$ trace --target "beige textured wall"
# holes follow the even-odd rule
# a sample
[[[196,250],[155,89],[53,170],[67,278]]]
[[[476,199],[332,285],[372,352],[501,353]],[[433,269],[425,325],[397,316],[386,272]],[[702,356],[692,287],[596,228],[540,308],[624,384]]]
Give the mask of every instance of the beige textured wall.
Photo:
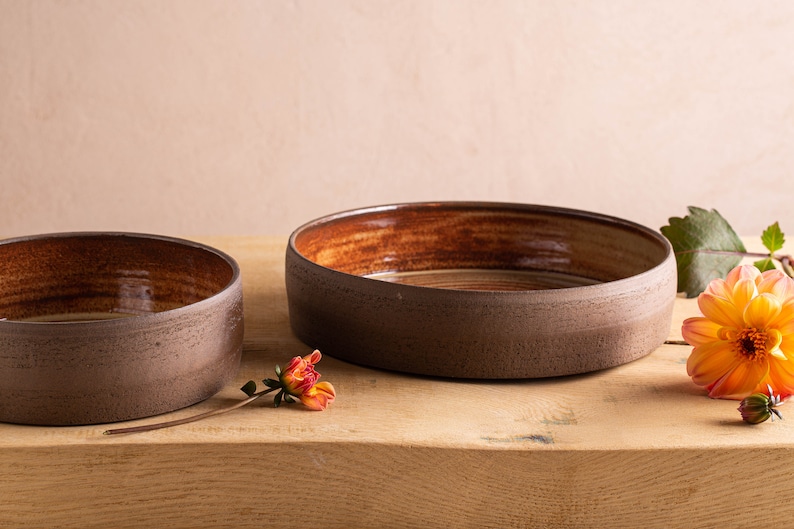
[[[400,201],[464,199],[554,204],[608,213],[657,227],[692,204],[719,209],[741,233],[754,233],[776,219],[794,231],[794,2],[769,0],[581,0],[291,0],[249,1],[208,0],[0,0],[0,233],[6,235],[71,230],[133,230],[179,235],[218,234],[285,234],[307,220],[342,209]]]

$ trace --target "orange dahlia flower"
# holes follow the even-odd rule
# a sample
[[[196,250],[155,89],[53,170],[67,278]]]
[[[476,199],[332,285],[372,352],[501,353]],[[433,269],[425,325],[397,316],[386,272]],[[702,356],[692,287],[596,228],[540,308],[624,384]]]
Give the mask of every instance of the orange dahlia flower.
[[[735,267],[724,279],[714,279],[698,298],[698,305],[704,316],[685,319],[682,329],[683,338],[694,347],[687,363],[687,371],[695,383],[708,389],[710,397],[740,400],[751,394],[764,392],[768,385],[784,398],[794,393],[794,280],[776,269],[762,273],[751,264]]]

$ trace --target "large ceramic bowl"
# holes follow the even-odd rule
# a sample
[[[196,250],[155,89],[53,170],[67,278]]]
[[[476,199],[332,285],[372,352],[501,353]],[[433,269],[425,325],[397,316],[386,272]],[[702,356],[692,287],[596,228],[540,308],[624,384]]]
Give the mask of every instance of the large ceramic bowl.
[[[286,280],[291,326],[298,338],[332,356],[358,364],[418,374],[485,379],[546,377],[582,373],[620,365],[648,354],[664,342],[669,332],[676,289],[676,263],[670,244],[660,233],[618,218],[575,210],[520,204],[444,202],[389,205],[339,213],[305,224],[291,235],[286,252]]]
[[[0,241],[0,421],[44,425],[76,425],[118,421],[158,414],[191,405],[213,395],[232,379],[239,366],[243,336],[242,288],[239,267],[231,257],[207,246],[183,240],[150,235],[115,233],[72,233],[20,238]]]

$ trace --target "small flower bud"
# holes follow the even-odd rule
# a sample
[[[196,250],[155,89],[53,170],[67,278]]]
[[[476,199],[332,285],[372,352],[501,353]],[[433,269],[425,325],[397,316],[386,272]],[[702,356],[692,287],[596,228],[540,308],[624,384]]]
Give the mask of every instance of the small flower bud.
[[[753,424],[759,424],[771,418],[773,421],[776,416],[782,420],[782,416],[775,406],[781,404],[779,396],[775,396],[772,388],[768,386],[769,395],[762,393],[755,393],[747,397],[742,400],[738,409],[741,414],[744,421]]]
[[[769,405],[770,401],[767,395],[760,393],[755,393],[742,400],[738,409],[740,412],[744,421],[753,424],[757,424],[765,421],[769,419],[771,415]]]

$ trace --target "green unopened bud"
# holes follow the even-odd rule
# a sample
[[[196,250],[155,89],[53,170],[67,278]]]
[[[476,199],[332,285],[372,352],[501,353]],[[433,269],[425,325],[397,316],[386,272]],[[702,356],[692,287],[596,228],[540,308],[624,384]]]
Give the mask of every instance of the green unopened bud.
[[[738,409],[740,412],[744,421],[753,424],[759,424],[771,418],[774,422],[775,415],[782,420],[782,416],[775,406],[781,405],[781,400],[780,396],[775,396],[771,386],[768,385],[769,396],[763,393],[755,393],[742,400]]]

